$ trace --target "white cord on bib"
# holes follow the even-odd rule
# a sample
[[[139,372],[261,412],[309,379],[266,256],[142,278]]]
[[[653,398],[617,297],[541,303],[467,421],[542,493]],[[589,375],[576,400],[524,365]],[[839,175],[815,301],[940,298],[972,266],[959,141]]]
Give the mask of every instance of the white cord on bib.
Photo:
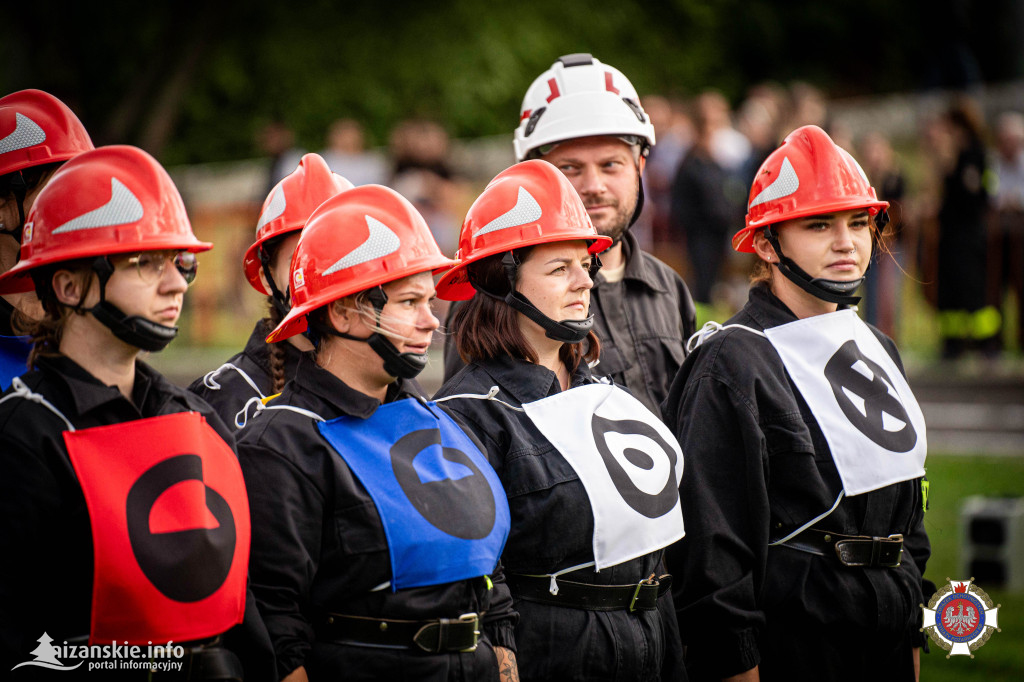
[[[261,398],[254,396],[247,401],[240,412],[236,414],[235,421],[236,428],[242,429],[246,425],[248,420],[248,413],[250,406],[255,405],[256,408],[253,414],[253,419],[263,411],[268,410],[285,410],[294,412],[311,418],[319,422],[327,421],[323,417],[312,411],[289,405],[266,405]]]
[[[64,421],[67,426],[69,431],[76,431],[74,425],[68,420],[66,416],[43,396],[30,390],[19,377],[15,377],[12,381],[13,392],[0,399],[0,404],[12,398],[21,398],[42,405]]]
[[[714,321],[708,321],[686,341],[686,349],[688,353],[692,352],[704,342],[708,338],[718,332],[726,329],[735,328],[743,329],[763,337],[768,338],[764,332],[743,325],[735,324],[723,325]]]
[[[216,369],[206,374],[203,378],[203,384],[207,387],[213,390],[219,390],[223,387],[216,381],[216,377],[224,370],[231,369],[237,372],[252,388],[259,396],[262,400],[266,398],[255,383],[248,374],[238,367],[230,363],[225,363]]]
[[[526,577],[539,578],[547,577],[550,578],[549,592],[553,595],[557,595],[559,591],[559,588],[557,584],[557,577],[584,568],[595,566],[595,562],[591,561],[564,569],[553,573],[540,575],[522,574]]]
[[[485,400],[490,400],[498,403],[515,411],[521,412],[525,412],[524,408],[514,406],[495,397],[499,393],[499,389],[496,385],[491,387],[487,394],[457,394],[433,400],[435,403],[439,403],[458,398],[463,398]]]
[[[829,510],[807,522],[783,538],[774,542],[769,543],[769,547],[783,544],[830,515],[837,507],[845,494],[845,490],[841,490],[835,502]]]

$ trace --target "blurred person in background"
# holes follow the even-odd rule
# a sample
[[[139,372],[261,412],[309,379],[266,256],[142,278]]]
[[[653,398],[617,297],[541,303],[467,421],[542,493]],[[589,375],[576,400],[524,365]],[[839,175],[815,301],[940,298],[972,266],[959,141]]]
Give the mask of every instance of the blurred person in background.
[[[289,265],[303,226],[315,209],[329,198],[352,187],[348,180],[332,172],[322,158],[315,154],[306,154],[292,172],[278,183],[265,199],[256,228],[256,238],[244,256],[243,267],[247,281],[258,292],[267,295],[268,315],[257,322],[243,350],[230,358],[217,369],[195,380],[188,388],[208,402],[226,423],[236,426],[246,418],[242,413],[253,398],[264,399],[281,391],[286,381],[294,375],[301,354],[314,349],[307,336],[293,335],[285,343],[269,344],[264,340],[290,311]]]
[[[720,93],[709,91],[698,96],[694,106],[695,142],[678,168],[672,187],[671,222],[674,234],[685,239],[692,269],[695,274],[694,296],[702,321],[709,319],[713,289],[718,281],[729,246],[729,234],[743,214],[746,175],[744,167],[750,153],[750,143],[732,127],[728,102]]]
[[[480,682],[517,680],[513,630],[517,617],[497,563],[510,527],[506,497],[479,444],[425,397],[415,378],[423,369],[437,320],[429,307],[434,294],[433,272],[455,263],[442,255],[424,219],[409,202],[391,189],[371,184],[336,194],[314,212],[303,229],[291,263],[292,309],[267,339],[274,344],[306,331],[315,339],[315,351],[301,357],[294,376],[241,433],[240,455],[253,511],[252,587],[276,650],[278,673],[286,680],[418,680]]]
[[[670,236],[669,221],[671,198],[670,190],[676,169],[693,142],[692,123],[688,115],[680,111],[678,104],[661,95],[650,95],[642,97],[642,104],[657,134],[658,144],[652,147],[648,155],[644,175],[645,200],[642,214],[631,230],[637,237],[642,247],[650,251],[657,243],[659,251],[676,246]]]
[[[355,119],[341,118],[331,123],[327,135],[327,145],[321,155],[332,171],[346,178],[356,186],[367,184],[384,184],[387,178],[387,164],[380,154],[366,149],[363,126]]]
[[[267,194],[271,191],[279,182],[295,168],[304,153],[300,148],[296,147],[294,131],[282,120],[276,118],[266,123],[260,130],[257,139],[260,150],[270,158],[270,164],[268,173]]]
[[[623,73],[587,54],[574,54],[561,57],[532,83],[522,102],[519,125],[514,134],[516,160],[542,159],[555,165],[572,182],[598,232],[613,239],[611,246],[599,256],[604,264],[591,292],[595,334],[601,340],[602,356],[594,372],[627,387],[655,415],[673,376],[685,356],[684,341],[695,329],[693,301],[685,284],[676,272],[640,247],[630,229],[642,211],[644,200],[642,176],[649,150],[655,145],[655,129],[641,106],[636,91]],[[445,350],[445,379],[452,377],[462,364],[450,338]],[[448,333],[458,332],[451,325],[453,312],[448,312]]]
[[[423,215],[443,252],[451,254],[457,247],[460,211],[463,207],[461,200],[462,190],[449,160],[449,136],[443,127],[436,122],[419,119],[409,119],[399,123],[392,131],[389,145],[393,164],[393,170],[388,185],[410,200]]]
[[[941,202],[938,213],[938,240],[937,299],[943,359],[957,359],[972,350],[981,350],[988,356],[997,352],[1002,321],[999,309],[989,303],[987,288],[987,234],[989,195],[987,187],[987,156],[984,120],[976,101],[962,96],[950,106],[941,120],[951,141],[954,157],[943,178]]]
[[[788,89],[789,98],[788,117],[781,129],[790,131],[805,125],[814,125],[824,128],[827,122],[828,116],[827,100],[821,90],[811,84],[800,81],[791,82]]]
[[[440,298],[465,301],[456,311],[455,344],[466,365],[440,388],[435,399],[479,438],[508,495],[513,522],[502,560],[520,620],[515,632],[523,681],[634,681],[685,680],[680,643],[661,560],[663,547],[683,536],[683,519],[679,512],[678,485],[683,469],[682,453],[656,415],[622,389],[594,376],[589,369],[601,352],[590,307],[599,253],[609,246],[612,238],[597,233],[576,190],[562,173],[542,160],[527,160],[497,175],[470,208],[460,237],[460,263],[442,276],[437,285]],[[626,462],[611,454],[627,446]],[[648,474],[642,489],[632,478]]]
[[[85,151],[64,164],[38,196],[26,223],[20,263],[0,277],[0,292],[36,291],[46,314],[31,324],[30,371],[15,379],[0,401],[0,542],[6,551],[0,563],[0,662],[6,672],[29,656],[44,631],[54,640],[84,645],[118,642],[140,646],[171,641],[184,647],[183,670],[162,674],[143,668],[124,675],[133,679],[236,680],[246,680],[273,679],[273,652],[247,586],[250,533],[248,500],[231,433],[205,401],[171,383],[139,359],[140,353],[163,350],[175,337],[184,296],[197,271],[196,253],[212,248],[194,237],[181,197],[165,170],[149,154],[135,147],[114,146]]]
[[[922,480],[927,449],[923,416],[904,375],[901,359],[892,340],[860,320],[852,306],[885,222],[887,203],[879,199],[856,161],[815,125],[794,130],[764,163],[751,188],[745,227],[733,236],[733,247],[758,257],[747,305],[723,325],[711,322],[700,333],[663,406],[665,417],[686,454],[687,468],[680,490],[687,536],[667,551],[691,680],[916,680],[923,641],[921,608],[935,588],[922,578],[931,549],[923,526],[927,493]]]
[[[81,122],[65,104],[50,94],[37,90],[24,90],[0,97],[0,274],[12,268],[18,260],[25,220],[38,194],[63,162],[84,151],[94,149],[91,139]],[[34,291],[0,295],[0,390],[7,389],[12,378],[24,373],[31,346],[11,324],[16,309],[32,319],[42,318],[43,311]]]
[[[1016,300],[1017,338],[1017,350],[1024,350],[1024,114],[1014,111],[1004,113],[997,119],[994,167],[997,184],[993,198],[995,212],[993,228],[990,235],[989,261],[990,265],[990,296],[994,305],[1001,306],[1004,293],[1012,292]]]
[[[903,251],[901,239],[903,224],[903,203],[905,196],[905,181],[902,169],[887,137],[878,131],[871,131],[862,138],[859,148],[864,170],[876,189],[879,199],[889,202],[888,213],[891,221],[882,234],[889,257],[878,257],[866,274],[863,293],[866,321],[877,327],[888,336],[895,337],[897,313],[900,301],[898,273],[903,264]]]

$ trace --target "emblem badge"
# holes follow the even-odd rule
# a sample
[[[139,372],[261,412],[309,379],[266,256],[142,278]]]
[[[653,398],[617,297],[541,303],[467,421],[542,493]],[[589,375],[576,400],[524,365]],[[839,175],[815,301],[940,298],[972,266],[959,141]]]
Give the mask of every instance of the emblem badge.
[[[973,652],[987,642],[993,630],[1001,631],[998,625],[998,611],[1001,605],[995,605],[986,593],[974,584],[972,578],[965,581],[950,581],[933,595],[926,608],[922,603],[923,615],[922,631],[926,632],[935,644],[948,652],[946,658],[955,655],[968,655],[973,658]]]

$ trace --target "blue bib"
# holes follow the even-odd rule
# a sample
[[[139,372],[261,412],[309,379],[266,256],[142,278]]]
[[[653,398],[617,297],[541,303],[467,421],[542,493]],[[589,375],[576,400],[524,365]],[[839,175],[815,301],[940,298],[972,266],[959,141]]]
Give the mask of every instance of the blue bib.
[[[0,391],[6,390],[11,385],[12,379],[26,373],[28,356],[32,347],[28,342],[30,337],[16,337],[0,336]]]
[[[510,514],[507,499],[498,477],[482,453],[455,422],[431,402],[425,405],[414,399],[405,399],[381,406],[367,419],[345,416],[318,424],[319,431],[355,474],[373,499],[387,537],[392,569],[392,590],[453,582],[493,573],[510,530]]]

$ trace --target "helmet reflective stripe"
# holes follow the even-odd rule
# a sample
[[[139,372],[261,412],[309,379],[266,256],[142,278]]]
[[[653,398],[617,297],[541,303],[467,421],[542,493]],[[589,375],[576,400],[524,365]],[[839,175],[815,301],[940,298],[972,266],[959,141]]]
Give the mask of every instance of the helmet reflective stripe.
[[[602,135],[635,136],[653,147],[655,140],[654,128],[639,102],[639,97],[629,80],[618,70],[602,63],[588,54],[575,54],[562,57],[535,80],[526,93],[521,108],[520,123],[515,132],[514,148],[517,160],[521,161],[537,148],[571,139]]]
[[[19,150],[45,142],[46,135],[42,128],[28,117],[20,113],[15,113],[16,127],[11,133],[0,139],[0,154]]]
[[[800,183],[797,175],[788,157],[783,159],[778,177],[768,186],[763,189],[749,204],[748,209],[766,202],[783,198],[796,192],[799,188]]]
[[[494,219],[475,233],[476,237],[495,231],[519,226],[539,220],[542,215],[542,209],[534,197],[523,187],[519,187],[516,204],[512,209]]]
[[[286,197],[282,187],[278,184],[274,189],[265,209],[262,213],[257,224],[257,234],[261,228],[269,222],[281,216],[284,212],[287,206]]]
[[[137,222],[143,218],[144,210],[140,201],[125,185],[116,178],[111,178],[111,197],[105,204],[66,222],[52,230],[52,234],[61,234],[80,230],[123,225]]]
[[[366,214],[365,218],[369,230],[369,234],[364,242],[323,271],[324,276],[392,254],[400,248],[401,243],[396,233],[380,221]]]

